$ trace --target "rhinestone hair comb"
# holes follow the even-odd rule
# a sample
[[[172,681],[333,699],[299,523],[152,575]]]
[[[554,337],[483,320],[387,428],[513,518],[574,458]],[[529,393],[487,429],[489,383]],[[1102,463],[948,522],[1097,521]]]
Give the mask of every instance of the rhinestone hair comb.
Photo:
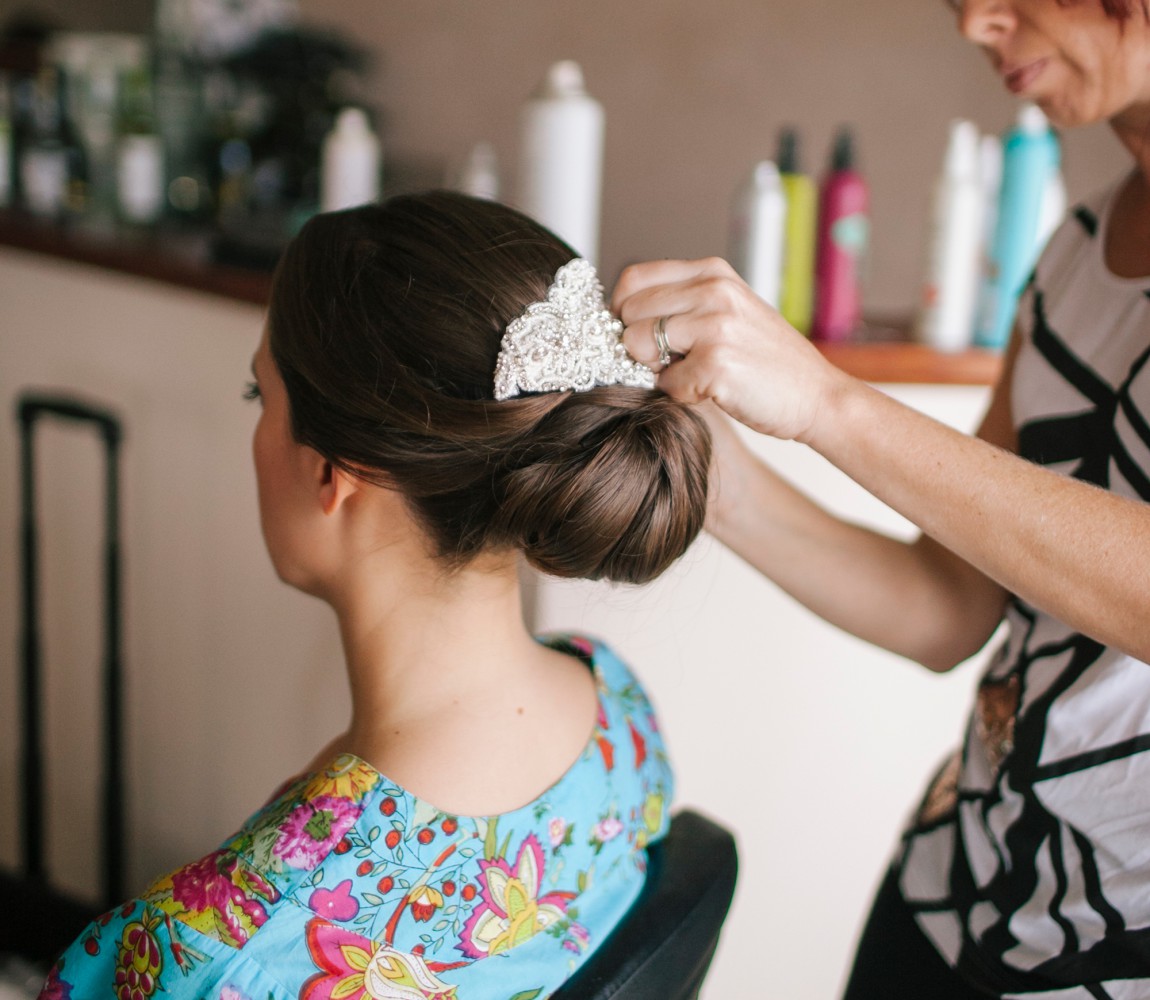
[[[509,324],[503,336],[494,376],[494,397],[501,402],[523,393],[585,391],[598,386],[621,385],[644,388],[655,387],[655,372],[628,356],[622,342],[623,324],[606,308],[604,290],[590,261],[577,257],[559,268],[544,300],[529,304],[524,312]]]

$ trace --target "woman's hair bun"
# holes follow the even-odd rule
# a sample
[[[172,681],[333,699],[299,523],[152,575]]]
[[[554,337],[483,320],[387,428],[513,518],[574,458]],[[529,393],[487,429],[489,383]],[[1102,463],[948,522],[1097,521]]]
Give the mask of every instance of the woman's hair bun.
[[[268,316],[269,346],[287,392],[294,438],[353,475],[400,492],[437,556],[449,567],[464,566],[486,550],[522,548],[533,566],[559,576],[642,582],[652,579],[684,552],[704,524],[710,433],[697,415],[657,390],[612,386],[576,393],[531,393],[501,402],[494,399],[494,375],[505,329],[531,304],[545,299],[557,270],[576,254],[542,225],[507,206],[450,192],[428,192],[311,218],[289,245],[277,266]]]
[[[522,447],[511,449],[494,483],[499,509],[490,534],[515,542],[536,569],[557,576],[640,584],[656,578],[685,552],[702,528],[706,512],[710,434],[700,417],[661,392],[623,387],[608,387],[568,395],[525,434]]]

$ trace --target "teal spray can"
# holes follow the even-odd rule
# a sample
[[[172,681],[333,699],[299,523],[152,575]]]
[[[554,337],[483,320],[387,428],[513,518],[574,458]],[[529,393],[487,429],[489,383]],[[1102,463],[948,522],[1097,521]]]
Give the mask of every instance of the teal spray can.
[[[975,339],[975,345],[998,350],[1004,348],[1009,339],[1018,298],[1036,262],[1044,235],[1041,228],[1043,203],[1048,194],[1048,187],[1058,175],[1060,160],[1059,141],[1041,110],[1033,104],[1024,104],[1019,113],[1017,123],[1004,135],[1001,183],[996,223],[980,305],[980,319]]]

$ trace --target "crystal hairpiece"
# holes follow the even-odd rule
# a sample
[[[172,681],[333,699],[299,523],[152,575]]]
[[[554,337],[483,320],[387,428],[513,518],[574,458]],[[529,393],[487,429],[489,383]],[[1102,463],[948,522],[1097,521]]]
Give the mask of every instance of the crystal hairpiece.
[[[655,372],[630,358],[622,343],[623,324],[607,310],[603,289],[592,263],[579,257],[559,267],[545,300],[533,303],[505,329],[494,377],[494,397],[502,402],[523,392],[585,391],[595,387],[617,384],[643,388],[655,387]]]

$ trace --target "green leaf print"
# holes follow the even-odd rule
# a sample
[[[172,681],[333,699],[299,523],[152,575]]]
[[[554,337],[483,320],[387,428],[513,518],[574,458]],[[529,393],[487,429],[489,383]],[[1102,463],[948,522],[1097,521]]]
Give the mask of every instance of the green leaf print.
[[[497,838],[497,819],[492,819],[488,825],[485,837],[484,846],[484,858],[489,861],[494,860],[497,856],[496,852]]]

